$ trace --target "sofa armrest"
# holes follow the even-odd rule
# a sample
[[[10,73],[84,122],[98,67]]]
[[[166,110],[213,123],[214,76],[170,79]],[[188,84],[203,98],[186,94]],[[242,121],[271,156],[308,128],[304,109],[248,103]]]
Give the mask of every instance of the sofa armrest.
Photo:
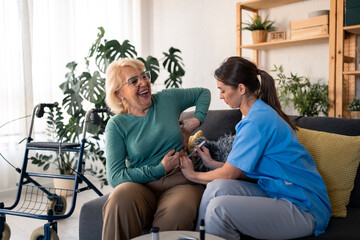
[[[102,211],[104,205],[108,198],[109,194],[108,194],[85,203],[82,207],[80,212],[79,225],[79,240],[98,240],[102,238],[102,228],[103,224]]]

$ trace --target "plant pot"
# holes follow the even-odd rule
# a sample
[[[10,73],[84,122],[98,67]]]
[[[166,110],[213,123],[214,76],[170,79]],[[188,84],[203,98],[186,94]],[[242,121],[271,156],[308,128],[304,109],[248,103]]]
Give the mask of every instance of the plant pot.
[[[69,196],[73,195],[73,191],[75,182],[75,180],[71,179],[63,179],[55,178],[53,179],[54,185],[55,190],[56,188],[56,194],[62,196]]]
[[[350,111],[350,115],[351,119],[360,119],[360,111]]]
[[[253,43],[255,44],[259,43],[266,42],[267,38],[268,31],[266,30],[254,30],[256,31],[252,31],[252,35]]]

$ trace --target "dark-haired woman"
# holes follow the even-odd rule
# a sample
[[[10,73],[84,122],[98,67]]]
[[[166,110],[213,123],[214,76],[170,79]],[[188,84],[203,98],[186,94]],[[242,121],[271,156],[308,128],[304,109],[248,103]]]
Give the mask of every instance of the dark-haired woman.
[[[295,133],[296,127],[283,112],[276,94],[275,82],[269,74],[257,68],[255,64],[241,57],[230,57],[224,61],[215,72],[215,76],[220,93],[220,98],[231,107],[240,109],[244,117],[236,126],[236,136],[232,149],[224,165],[212,160],[207,147],[197,148],[198,153],[206,166],[215,169],[208,172],[195,172],[191,160],[186,157],[181,157],[180,162],[183,174],[189,180],[207,185],[206,189],[202,198],[199,213],[199,219],[205,219],[206,231],[213,234],[229,239],[240,239],[240,233],[262,239],[286,239],[297,238],[315,234],[316,236],[324,232],[328,224],[331,214],[330,204],[325,184],[316,168],[315,162],[309,153],[299,142]],[[243,181],[250,178],[258,182]]]

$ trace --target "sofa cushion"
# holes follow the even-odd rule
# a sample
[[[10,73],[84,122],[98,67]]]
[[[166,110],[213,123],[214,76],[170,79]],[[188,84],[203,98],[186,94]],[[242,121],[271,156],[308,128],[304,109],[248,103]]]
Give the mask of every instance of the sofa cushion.
[[[195,146],[197,143],[197,139],[198,139],[204,136],[203,132],[204,131],[200,130],[198,131],[194,134],[191,136],[190,137],[188,143],[188,148],[191,153],[193,151]]]
[[[350,119],[327,117],[314,117],[294,116],[290,116],[291,121],[297,126],[308,129],[340,134],[350,136],[360,136],[360,119]],[[360,208],[360,167],[358,169],[355,181],[355,185],[353,190],[351,194],[349,205],[351,207],[356,207]]]
[[[83,205],[80,212],[79,223],[79,240],[98,240],[102,238],[102,230],[103,222],[102,213],[102,209],[110,194],[105,195],[97,198],[87,202]]]
[[[332,216],[339,217],[346,217],[347,212],[346,207],[349,202],[350,194],[354,186],[354,182],[360,159],[360,136],[347,136],[300,128],[296,133],[301,144],[308,150],[315,160],[318,170],[323,179],[326,184],[332,210]]]

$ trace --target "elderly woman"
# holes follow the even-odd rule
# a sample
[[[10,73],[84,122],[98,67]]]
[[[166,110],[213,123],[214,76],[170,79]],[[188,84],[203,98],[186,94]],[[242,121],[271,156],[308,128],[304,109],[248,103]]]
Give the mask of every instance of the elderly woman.
[[[197,128],[205,119],[210,101],[210,91],[202,88],[164,90],[155,94],[151,94],[150,73],[146,71],[143,63],[134,59],[124,59],[111,63],[107,70],[106,89],[106,103],[115,115],[109,121],[106,127],[106,135],[107,175],[110,185],[114,188],[103,208],[103,240],[129,239],[140,235],[143,228],[151,225],[159,227],[161,231],[172,230],[192,230],[195,225],[198,208],[203,191],[203,186],[194,184],[186,179],[179,169],[179,160],[191,132]],[[183,111],[192,106],[196,106],[194,117],[185,120],[179,126],[179,117]]]

